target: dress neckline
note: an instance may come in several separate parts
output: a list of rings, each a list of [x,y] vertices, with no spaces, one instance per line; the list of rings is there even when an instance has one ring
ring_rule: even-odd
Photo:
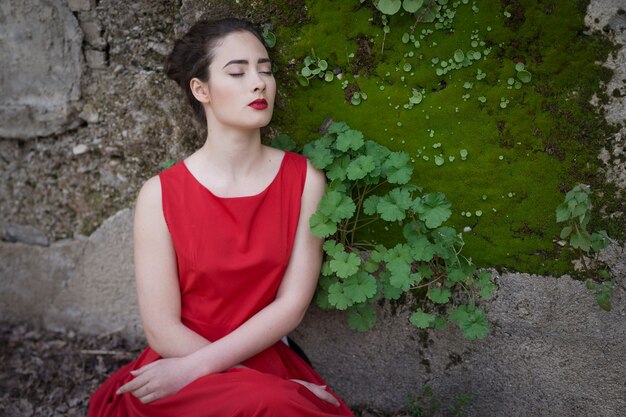
[[[180,162],[184,169],[187,173],[194,181],[194,182],[212,196],[218,199],[223,200],[236,200],[253,198],[262,196],[267,192],[278,179],[283,169],[288,152],[283,152],[283,156],[282,158],[277,172],[270,183],[266,187],[256,194],[240,196],[236,196],[228,197],[220,196],[216,194],[198,180],[189,169],[186,164],[184,160]]]

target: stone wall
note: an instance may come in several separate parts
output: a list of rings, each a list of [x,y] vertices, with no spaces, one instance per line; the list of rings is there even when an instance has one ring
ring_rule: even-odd
[[[143,337],[136,306],[132,260],[131,207],[140,183],[159,170],[165,159],[179,159],[199,144],[198,133],[173,83],[165,79],[160,69],[175,36],[208,9],[219,15],[233,11],[249,17],[272,11],[249,1],[245,7],[237,1],[157,1],[72,0],[6,1],[0,3],[0,60],[6,64],[0,67],[0,230],[0,316],[3,320],[39,322],[51,328],[69,328],[92,334],[120,331],[128,338]],[[583,285],[567,276],[556,278],[509,273],[498,276],[499,293],[486,307],[493,328],[486,341],[468,342],[453,328],[439,333],[418,331],[406,322],[409,312],[381,305],[376,329],[365,334],[350,332],[341,313],[312,309],[294,336],[329,382],[351,405],[367,405],[390,411],[404,406],[407,395],[417,395],[424,384],[430,384],[445,405],[464,392],[475,398],[466,416],[530,415],[617,416],[625,409],[626,300],[623,285],[617,288],[612,312],[602,312]],[[611,26],[616,41],[626,44],[626,17],[618,12],[621,1],[597,1],[589,5],[588,24],[595,29]],[[617,72],[607,88],[620,92],[611,96],[606,117],[613,122],[626,119],[624,76],[626,48],[622,47],[606,64]],[[623,163],[625,128],[608,140],[601,156],[608,181],[615,182],[618,192],[626,187]],[[614,244],[602,253],[615,275],[626,276],[624,247]]]

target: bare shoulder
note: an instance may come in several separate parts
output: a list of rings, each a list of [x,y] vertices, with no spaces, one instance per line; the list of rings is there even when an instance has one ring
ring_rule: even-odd
[[[266,149],[265,150],[266,154],[270,159],[280,161],[286,152],[282,150],[265,145],[262,146]]]
[[[307,160],[307,168],[305,185],[303,195],[304,198],[309,198],[313,200],[316,204],[324,193],[326,184],[326,177],[324,172],[314,167],[311,162]]]
[[[152,177],[145,182],[141,188],[137,197],[137,201],[149,201],[160,200],[161,196],[161,183],[158,175]]]
[[[136,214],[135,216],[148,217],[154,219],[162,216],[162,212],[161,195],[162,195],[160,178],[157,176],[153,176],[144,183],[139,192],[137,198],[135,210]]]

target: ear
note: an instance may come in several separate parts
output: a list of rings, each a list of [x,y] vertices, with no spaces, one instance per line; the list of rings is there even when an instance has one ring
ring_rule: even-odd
[[[192,78],[190,81],[190,89],[195,98],[200,102],[206,104],[210,103],[210,94],[208,86],[208,83],[204,82],[197,78]]]

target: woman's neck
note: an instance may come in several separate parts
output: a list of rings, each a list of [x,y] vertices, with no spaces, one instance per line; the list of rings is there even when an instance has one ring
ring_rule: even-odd
[[[255,171],[259,164],[264,158],[264,147],[261,143],[260,136],[260,130],[256,129],[248,131],[233,131],[223,130],[217,131],[209,129],[205,143],[195,154],[201,162],[208,164],[234,179],[241,176],[247,176],[248,173]]]

